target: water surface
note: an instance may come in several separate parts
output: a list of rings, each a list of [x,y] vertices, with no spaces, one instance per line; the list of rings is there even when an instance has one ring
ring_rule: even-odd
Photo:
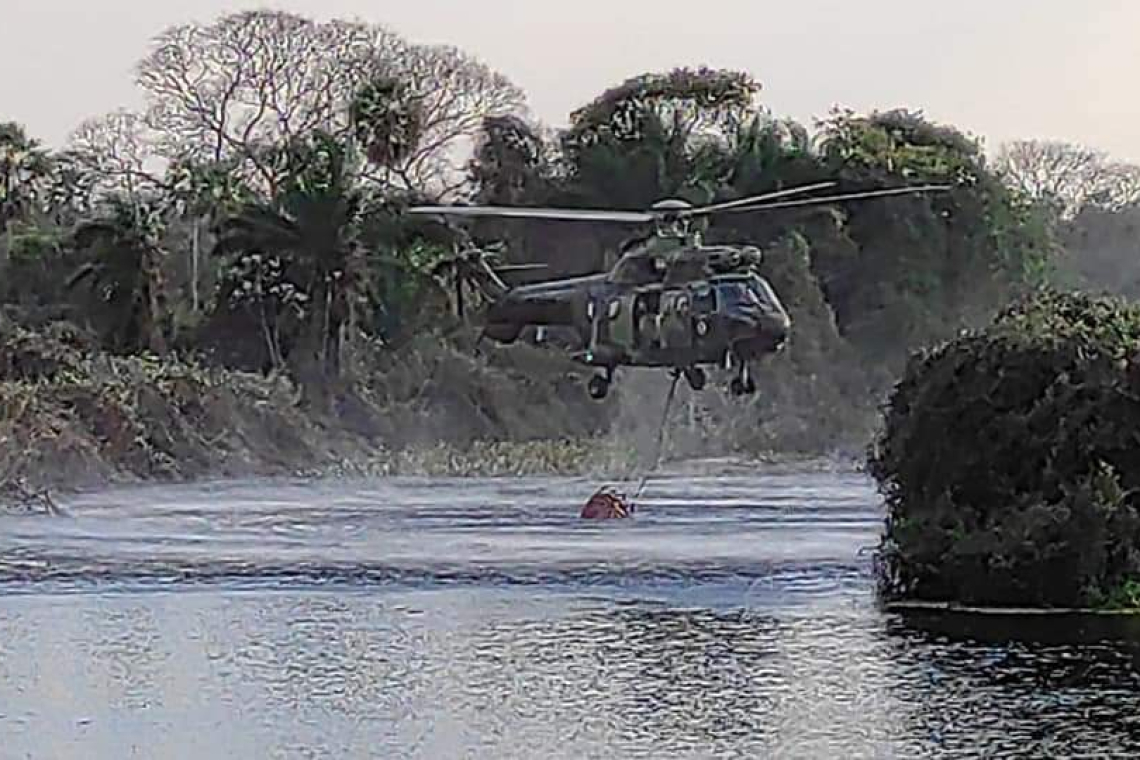
[[[1140,640],[1125,631],[1077,622],[904,619],[876,608],[869,562],[882,522],[880,501],[860,474],[783,470],[677,474],[652,481],[636,519],[602,524],[579,521],[576,510],[598,484],[577,479],[425,480],[227,483],[126,489],[78,497],[66,503],[70,518],[3,517],[0,529],[0,758],[453,758],[1134,756],[1140,748]]]

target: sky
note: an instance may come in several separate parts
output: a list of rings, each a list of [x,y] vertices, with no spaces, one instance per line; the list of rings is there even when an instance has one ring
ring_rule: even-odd
[[[1140,1],[1119,0],[959,0],[934,3],[917,0],[693,0],[330,0],[0,0],[0,120],[17,120],[47,144],[58,148],[81,120],[142,102],[132,72],[152,37],[170,25],[212,19],[227,12],[264,8],[288,10],[319,20],[345,18],[381,23],[413,41],[452,44],[473,53],[526,90],[533,113],[549,125],[565,125],[568,113],[629,76],[681,66],[746,69],[764,85],[762,97],[775,114],[810,124],[836,104],[862,111],[906,106],[983,138],[991,150],[1005,140],[1024,138],[1061,139],[1085,144],[1140,163],[1140,44]]]

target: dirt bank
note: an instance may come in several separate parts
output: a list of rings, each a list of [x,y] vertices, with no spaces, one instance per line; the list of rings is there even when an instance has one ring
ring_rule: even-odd
[[[526,346],[474,350],[462,343],[428,334],[397,351],[364,345],[355,346],[346,381],[306,394],[286,376],[265,376],[216,368],[184,357],[109,356],[65,323],[36,332],[7,323],[0,332],[0,481],[19,480],[34,488],[95,487],[112,483],[278,475],[385,474],[514,475],[548,473],[628,477],[646,466],[655,454],[668,378],[661,372],[629,372],[606,402],[591,401],[584,391],[585,372],[555,351]],[[772,459],[771,449],[759,446],[753,416],[761,414],[760,404],[731,406],[716,392],[693,394],[681,388],[663,440],[663,454],[673,458],[732,455]]]

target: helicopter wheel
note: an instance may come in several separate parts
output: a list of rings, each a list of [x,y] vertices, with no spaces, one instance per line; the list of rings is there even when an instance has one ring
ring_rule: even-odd
[[[752,395],[756,393],[757,387],[746,367],[745,370],[731,381],[730,386],[730,392],[735,396],[741,396]]]
[[[691,389],[698,392],[704,389],[707,379],[706,374],[702,368],[694,366],[684,370],[684,375]]]
[[[587,390],[591,398],[595,400],[603,400],[608,394],[611,382],[610,379],[603,375],[595,375],[588,381]]]

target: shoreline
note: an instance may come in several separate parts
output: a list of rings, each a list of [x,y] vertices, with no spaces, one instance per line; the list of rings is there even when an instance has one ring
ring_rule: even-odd
[[[881,607],[887,612],[910,613],[936,613],[990,618],[1027,616],[1048,617],[1082,616],[1093,617],[1140,617],[1140,608],[1106,609],[1093,608],[1041,607],[1005,607],[961,604],[953,602],[907,601],[900,600],[882,603]]]
[[[249,481],[295,481],[364,480],[400,478],[507,480],[517,478],[597,478],[604,483],[631,483],[648,474],[649,478],[726,477],[757,474],[758,469],[766,474],[817,472],[859,474],[859,461],[839,456],[762,453],[753,455],[696,456],[667,459],[651,472],[625,464],[615,467],[614,440],[605,438],[592,441],[477,442],[474,446],[464,447],[440,444],[388,452],[378,448],[376,455],[312,467],[249,467],[183,477],[145,476],[120,472],[105,478],[38,478],[27,486],[34,491],[45,491],[53,496],[107,491],[123,488],[180,487]]]
[[[593,476],[610,479],[639,478],[653,458],[659,413],[654,383],[632,384],[603,404],[588,399],[580,370],[557,355],[526,347],[490,351],[479,359],[431,336],[397,355],[359,356],[345,380],[313,390],[278,372],[269,376],[217,367],[191,358],[112,355],[74,343],[60,326],[35,332],[18,327],[0,338],[0,482],[26,483],[30,489],[63,492],[136,484],[267,477],[397,476]],[[714,394],[698,404],[721,405],[720,419],[710,424],[675,414],[666,431],[665,462],[717,460],[724,466],[744,470],[781,463],[822,462],[827,469],[859,467],[860,429],[822,435],[815,446],[801,432],[811,417],[796,405],[769,412],[768,429],[756,436]]]

